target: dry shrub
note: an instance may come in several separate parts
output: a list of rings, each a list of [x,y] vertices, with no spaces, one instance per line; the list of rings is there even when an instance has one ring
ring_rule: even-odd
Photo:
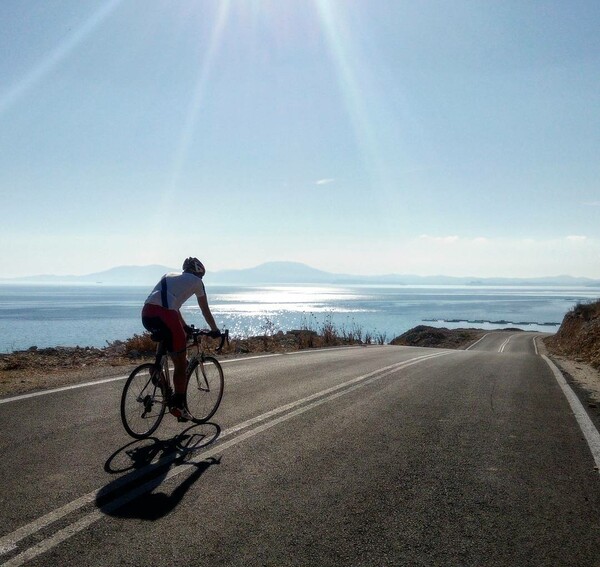
[[[338,344],[338,334],[336,329],[330,317],[327,317],[324,322],[321,329],[321,335],[326,345],[334,345]]]
[[[151,339],[150,333],[144,333],[140,335],[135,334],[130,338],[124,341],[123,342],[125,353],[129,355],[155,355],[157,343]]]

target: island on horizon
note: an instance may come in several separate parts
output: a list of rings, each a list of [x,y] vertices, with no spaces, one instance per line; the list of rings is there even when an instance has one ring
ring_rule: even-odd
[[[326,272],[298,262],[277,261],[264,263],[253,268],[224,270],[208,272],[206,278],[211,284],[231,284],[246,285],[269,284],[311,284],[406,285],[445,285],[468,286],[547,286],[560,287],[565,286],[600,287],[600,281],[591,278],[566,275],[527,278],[491,277],[486,278],[467,276],[463,277],[442,275],[424,276],[409,274],[357,275]],[[61,275],[47,274],[8,278],[0,278],[0,283],[7,284],[93,284],[116,285],[153,285],[166,273],[180,270],[166,266],[153,264],[141,266],[118,266],[107,270],[83,275]]]

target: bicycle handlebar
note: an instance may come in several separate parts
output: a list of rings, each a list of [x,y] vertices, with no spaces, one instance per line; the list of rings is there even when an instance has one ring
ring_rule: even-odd
[[[220,344],[215,351],[218,353],[220,353],[226,341],[229,346],[229,331],[227,328],[224,332],[216,331],[196,329],[192,324],[190,336],[196,340],[198,337],[205,336],[213,338],[221,338]]]

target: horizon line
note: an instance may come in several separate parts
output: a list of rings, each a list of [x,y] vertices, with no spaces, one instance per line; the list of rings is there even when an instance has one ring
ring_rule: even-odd
[[[324,276],[365,279],[390,278],[409,278],[432,279],[438,278],[464,280],[525,280],[568,279],[585,280],[596,283],[600,283],[600,278],[596,277],[565,274],[559,274],[535,276],[514,276],[498,275],[490,276],[468,275],[449,275],[442,273],[427,275],[415,273],[404,273],[394,272],[371,274],[357,274],[325,271],[319,268],[315,268],[306,263],[295,261],[278,260],[264,262],[251,267],[243,268],[228,268],[206,272],[215,275],[231,272],[241,272],[252,271],[265,266],[280,264],[284,264],[300,266],[314,272],[318,272]],[[0,283],[7,283],[25,280],[49,278],[55,280],[59,278],[87,278],[101,276],[113,271],[121,269],[136,269],[159,268],[169,271],[179,271],[181,270],[160,264],[154,263],[145,265],[125,264],[111,267],[100,271],[81,274],[37,274],[0,277]]]

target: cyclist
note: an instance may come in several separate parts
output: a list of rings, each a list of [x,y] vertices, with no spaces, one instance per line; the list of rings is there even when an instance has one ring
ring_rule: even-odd
[[[206,321],[215,335],[219,336],[219,331],[209,307],[204,286],[202,279],[206,271],[204,266],[197,258],[189,257],[183,262],[182,273],[171,273],[165,274],[152,291],[146,300],[142,312],[142,323],[147,330],[151,332],[159,331],[164,337],[167,349],[174,365],[173,381],[174,385],[174,393],[171,399],[170,408],[171,414],[183,420],[192,419],[186,407],[186,374],[187,358],[186,353],[187,335],[191,329],[185,322],[180,312],[181,307],[192,295],[196,296],[199,306]]]

